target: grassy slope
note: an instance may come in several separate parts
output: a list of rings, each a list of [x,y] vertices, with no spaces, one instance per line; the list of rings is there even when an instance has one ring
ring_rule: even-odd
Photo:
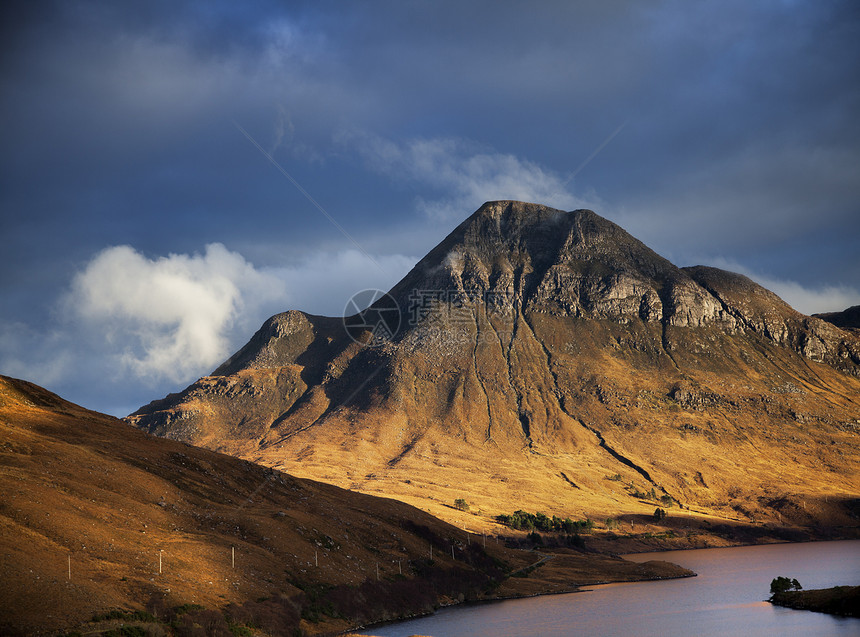
[[[506,363],[497,351],[481,351],[478,372],[468,366],[473,344],[452,352],[435,367],[420,359],[395,373],[396,398],[388,403],[333,408],[316,425],[245,456],[290,472],[361,491],[401,499],[457,525],[480,531],[496,529],[492,517],[519,508],[578,518],[625,520],[620,530],[637,535],[671,529],[694,532],[691,542],[668,544],[678,547],[713,545],[756,541],[856,536],[860,481],[860,446],[857,442],[860,413],[860,380],[751,336],[740,341],[708,328],[671,332],[674,362],[661,349],[658,334],[638,335],[641,350],[617,345],[627,329],[610,323],[563,321],[535,313],[528,320],[547,347],[548,355],[524,327],[511,353],[520,362],[522,405],[533,413],[531,447],[516,437],[520,426],[510,406]],[[653,525],[649,519],[659,502],[634,496],[652,490],[685,505],[672,507],[667,525]],[[619,454],[648,472],[651,481],[601,447],[598,434]],[[458,497],[472,504],[472,513],[462,513],[452,506]]]
[[[618,559],[571,553],[526,578],[510,578],[502,591],[487,592],[492,579],[534,563],[539,556],[489,541],[485,550],[474,537],[402,502],[345,491],[329,485],[292,477],[245,461],[145,434],[113,418],[83,409],[29,383],[0,376],[0,551],[4,557],[0,566],[0,631],[10,634],[49,631],[78,625],[111,608],[151,611],[164,617],[168,609],[184,604],[197,604],[208,609],[228,609],[237,621],[254,623],[278,634],[300,627],[307,634],[344,629],[353,625],[427,611],[447,601],[556,591],[599,581],[644,579],[685,574],[676,568],[659,564],[645,569]],[[427,560],[431,543],[434,547],[434,563]]]

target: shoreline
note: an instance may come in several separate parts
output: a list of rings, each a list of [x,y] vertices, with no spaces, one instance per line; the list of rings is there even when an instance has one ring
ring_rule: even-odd
[[[438,611],[451,608],[488,605],[522,599],[593,592],[593,589],[577,587],[570,590],[563,590],[539,593],[474,600],[457,601],[441,605],[436,609],[430,612],[417,614],[399,619],[387,620],[353,628],[345,632],[330,634],[320,634],[314,637],[350,637],[354,635],[361,637],[373,637],[364,635],[357,631],[366,631],[373,628],[391,625],[435,615]],[[597,586],[609,584],[636,583],[654,582],[669,579],[684,579],[696,577],[695,573],[691,575],[680,575],[672,578],[666,577],[649,578],[640,580],[618,581],[604,581],[586,585],[584,586]]]
[[[783,545],[791,545],[808,544],[826,542],[832,542],[851,541],[860,539],[857,537],[845,537],[841,538],[812,539],[799,541],[748,542],[744,542],[735,544],[730,544],[723,546],[713,546],[682,548],[656,548],[639,551],[631,551],[614,554],[624,559],[627,556],[641,555],[651,553],[665,553],[683,551],[693,551],[748,547],[760,546]]]
[[[687,579],[699,575],[691,571],[690,574],[680,574],[669,577],[646,577],[626,580],[610,579],[574,586],[567,590],[559,590],[494,597],[483,599],[459,601],[443,604],[433,611],[399,619],[382,621],[325,636],[326,637],[349,637],[353,635],[360,635],[359,631],[369,631],[376,627],[381,627],[434,615],[437,611],[458,606],[476,606],[513,600],[576,593],[595,592],[585,587],[609,584],[652,582],[670,579]],[[831,542],[856,541],[860,538],[843,538],[839,539],[816,539],[799,542],[770,542],[748,543],[725,546],[674,549],[668,548],[616,555],[617,558],[637,564],[645,564],[649,562],[634,562],[626,559],[624,555],[640,555],[648,553],[668,553],[674,551],[703,550],[725,548],[736,548],[758,546],[807,544]],[[817,612],[829,612],[810,608],[792,607],[785,604],[776,604],[784,607]],[[835,589],[854,588],[860,595],[860,587],[840,586]],[[847,615],[836,613],[828,613],[855,619],[856,615]],[[817,593],[821,590],[797,591],[801,593]],[[776,603],[772,598],[766,602]],[[826,591],[833,589],[820,589]]]
[[[447,600],[432,611],[401,618],[375,622],[334,633],[318,633],[319,637],[345,637],[361,631],[369,631],[376,627],[386,626],[433,615],[440,610],[460,606],[474,606],[499,603],[507,601],[557,595],[592,592],[588,587],[609,584],[649,582],[671,579],[684,579],[698,576],[694,572],[669,562],[653,561],[641,563],[605,555],[589,555],[593,558],[597,557],[613,561],[627,571],[614,578],[594,578],[589,581],[578,584],[571,584],[558,588],[546,588],[552,585],[551,578],[536,576],[531,582],[544,585],[544,589],[530,592],[491,594],[484,598],[463,600]],[[499,589],[513,580],[525,580],[541,570],[538,569],[525,578],[510,577],[500,584]],[[555,558],[576,557],[569,554],[558,554]],[[641,569],[647,566],[650,570],[642,573]],[[563,574],[565,570],[563,566],[558,571]],[[546,560],[546,564],[556,560]]]

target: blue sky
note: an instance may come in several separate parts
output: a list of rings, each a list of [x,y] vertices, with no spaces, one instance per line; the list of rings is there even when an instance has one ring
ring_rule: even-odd
[[[293,308],[337,316],[355,291],[389,287],[457,224],[487,200],[516,198],[568,209],[587,207],[616,222],[677,265],[712,264],[749,275],[807,314],[860,304],[860,8],[851,1],[435,2],[69,2],[5,2],[2,11],[0,222],[0,373],[30,379],[90,408],[122,415],[213,370],[274,312]],[[335,226],[267,157],[268,153],[344,231]]]

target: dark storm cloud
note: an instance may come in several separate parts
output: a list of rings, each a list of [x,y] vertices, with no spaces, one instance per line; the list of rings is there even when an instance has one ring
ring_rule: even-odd
[[[154,351],[182,353],[181,329],[199,319],[192,310],[137,319],[131,310],[99,318],[66,301],[81,273],[92,272],[101,255],[119,255],[116,276],[137,271],[141,290],[162,267],[180,268],[176,285],[206,285],[224,293],[210,299],[222,320],[206,323],[210,345],[196,349],[201,374],[211,359],[239,345],[266,313],[291,307],[336,314],[349,286],[386,287],[485,199],[524,198],[562,207],[592,206],[680,265],[702,262],[728,265],[765,281],[804,311],[839,309],[838,303],[860,302],[860,266],[855,239],[860,235],[860,23],[856,2],[666,2],[428,2],[136,2],[3,3],[0,66],[0,168],[0,235],[6,266],[0,272],[0,370],[54,383],[52,387],[94,407],[107,404],[91,389],[100,373],[115,379],[116,405],[144,402],[169,386],[128,391],[137,374],[120,364],[129,353],[103,337],[109,331]],[[236,123],[250,133],[386,270],[381,273],[239,132]],[[248,300],[277,281],[285,282],[282,295],[257,304]],[[75,382],[74,367],[95,370],[87,381]],[[90,280],[108,299],[112,280]],[[169,291],[158,287],[160,302],[169,303]]]

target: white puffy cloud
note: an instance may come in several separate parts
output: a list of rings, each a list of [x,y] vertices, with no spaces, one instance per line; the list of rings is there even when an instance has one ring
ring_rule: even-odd
[[[317,314],[340,316],[353,294],[368,288],[388,289],[408,272],[417,259],[400,255],[366,255],[355,249],[316,252],[282,267],[256,267],[239,254],[217,243],[208,245],[201,254],[172,254],[151,259],[131,246],[113,246],[96,253],[72,279],[68,289],[58,304],[53,326],[48,332],[36,325],[17,323],[0,324],[0,373],[31,380],[77,403],[122,417],[147,402],[207,374],[249,340],[267,317],[290,308]]]
[[[389,288],[407,272],[416,259],[399,255],[369,258],[355,249],[314,255],[286,267],[257,269],[238,254],[217,243],[206,246],[204,254],[175,254],[150,260],[130,246],[116,246],[100,251],[74,279],[64,302],[65,309],[87,329],[100,331],[109,354],[135,377],[186,381],[212,369],[242,345],[265,318],[277,312],[292,308],[325,315],[340,315],[352,294],[369,287]]]
[[[141,377],[162,377],[177,381],[183,380],[205,368],[214,366],[230,353],[230,335],[242,321],[243,315],[255,315],[257,309],[285,298],[286,290],[283,281],[269,273],[257,270],[240,255],[217,243],[206,246],[204,254],[188,255],[175,254],[150,260],[129,246],[110,247],[97,254],[82,271],[75,276],[64,304],[68,311],[88,325],[103,330],[108,347],[134,375]]]

